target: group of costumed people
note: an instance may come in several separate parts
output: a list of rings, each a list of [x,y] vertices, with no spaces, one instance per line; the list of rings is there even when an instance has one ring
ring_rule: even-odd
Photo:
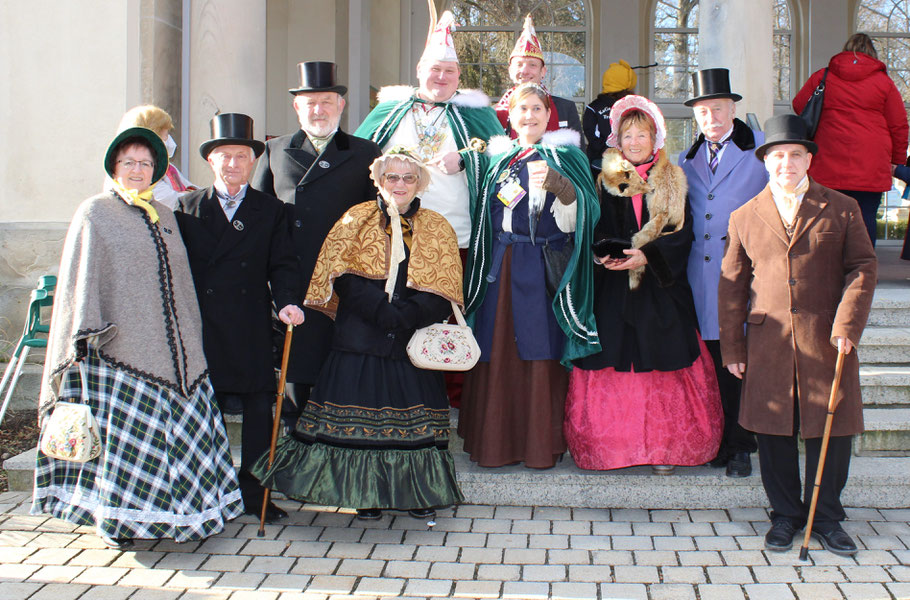
[[[463,310],[481,349],[479,363],[464,376],[457,429],[470,459],[485,468],[519,464],[538,469],[552,468],[569,451],[579,468],[602,470],[649,464],[660,475],[717,457],[725,423],[711,351],[703,340],[688,275],[694,230],[686,174],[667,159],[665,120],[655,103],[632,93],[636,76],[625,61],[608,69],[591,125],[608,147],[598,152],[595,182],[575,106],[541,86],[546,61],[529,16],[509,62],[513,86],[494,108],[481,92],[460,90],[451,13],[432,20],[426,48],[417,66],[419,87],[393,86],[379,91],[379,103],[351,137],[337,129],[346,88],[335,83],[332,63],[300,63],[301,86],[291,90],[302,130],[264,144],[253,139],[251,118],[220,114],[213,122],[213,139],[199,149],[215,170],[216,185],[177,203],[180,224],[157,193],[164,181],[174,190],[190,185],[177,174],[167,179],[170,122],[132,115],[104,157],[109,190],[79,205],[64,248],[41,401],[43,421],[59,399],[79,399],[86,378],[89,404],[101,427],[102,457],[79,465],[39,454],[33,510],[94,527],[113,546],[144,536],[192,540],[216,533],[247,506],[277,521],[285,511],[254,498],[265,486],[301,502],[355,508],[360,519],[381,519],[384,510],[403,510],[429,520],[437,508],[463,502],[449,445],[451,384],[441,372],[414,366],[405,349],[414,332]],[[266,308],[270,293],[281,321],[298,327],[292,373],[298,407],[290,434],[280,439],[272,457],[257,432],[245,427],[255,405],[258,422],[269,419],[271,386],[240,397],[245,423],[239,488],[220,411],[236,389],[222,386],[224,369],[205,366],[216,354],[217,310],[210,305],[205,227],[240,240],[252,213],[241,202],[267,208],[273,225],[264,244],[278,253],[267,269],[275,273],[256,282]],[[242,178],[220,170],[227,159],[245,165]],[[302,311],[290,296],[298,290],[293,263],[299,266]],[[328,182],[348,190],[333,203]],[[216,134],[216,127],[241,126],[242,130]],[[253,162],[265,153],[249,185]]]

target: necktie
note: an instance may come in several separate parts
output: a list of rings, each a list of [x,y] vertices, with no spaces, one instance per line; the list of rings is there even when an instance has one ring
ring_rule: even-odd
[[[234,207],[237,203],[237,201],[233,199],[228,199],[224,201],[224,206],[226,210],[230,210],[234,208]]]
[[[719,159],[719,153],[726,141],[722,142],[716,142],[708,141],[709,149],[709,167],[714,174],[718,165]]]

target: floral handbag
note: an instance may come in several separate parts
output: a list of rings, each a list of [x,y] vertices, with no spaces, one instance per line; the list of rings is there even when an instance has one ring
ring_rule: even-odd
[[[407,352],[412,364],[421,369],[451,371],[466,371],[474,367],[480,356],[480,348],[470,328],[466,323],[459,307],[452,301],[452,307],[458,325],[438,323],[415,330],[407,346]]]
[[[67,402],[56,402],[42,434],[38,448],[48,457],[65,461],[83,463],[98,457],[101,453],[101,443],[99,427],[87,404]],[[82,389],[82,402],[88,402],[87,376],[84,361],[78,362]]]

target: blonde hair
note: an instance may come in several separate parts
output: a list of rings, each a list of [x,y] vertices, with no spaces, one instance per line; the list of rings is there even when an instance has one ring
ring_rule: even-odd
[[[870,56],[873,58],[878,59],[878,55],[873,43],[871,37],[864,33],[856,33],[849,38],[845,44],[843,50],[845,51],[860,52]]]
[[[118,128],[118,131],[137,126],[144,127],[153,131],[157,134],[160,134],[162,130],[170,131],[174,126],[171,116],[164,110],[154,105],[141,105],[133,108],[126,112],[122,118]]]
[[[518,86],[509,98],[509,111],[513,110],[519,101],[533,94],[540,99],[548,111],[551,110],[549,95],[545,92],[541,86],[533,83],[528,83]]]

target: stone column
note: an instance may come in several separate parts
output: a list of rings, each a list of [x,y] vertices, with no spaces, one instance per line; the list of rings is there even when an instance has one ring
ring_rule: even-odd
[[[266,0],[199,0],[191,3],[190,30],[189,115],[184,115],[184,126],[189,127],[191,156],[189,178],[198,185],[209,186],[213,179],[210,168],[196,150],[202,142],[210,138],[210,120],[217,113],[239,112],[252,116],[255,124],[254,133],[258,139],[264,139],[266,106]]]
[[[369,112],[370,58],[370,11],[370,0],[339,0],[336,4],[336,24],[335,54],[337,66],[337,74],[340,81],[347,82],[348,92],[346,99],[346,108],[342,118],[341,127],[352,132],[362,121]]]
[[[773,114],[772,72],[773,5],[771,0],[701,0],[699,7],[699,57],[698,64],[700,69],[724,67],[730,69],[732,90],[742,96],[743,100],[737,104],[737,116],[743,120],[748,112],[755,113],[762,124]]]

